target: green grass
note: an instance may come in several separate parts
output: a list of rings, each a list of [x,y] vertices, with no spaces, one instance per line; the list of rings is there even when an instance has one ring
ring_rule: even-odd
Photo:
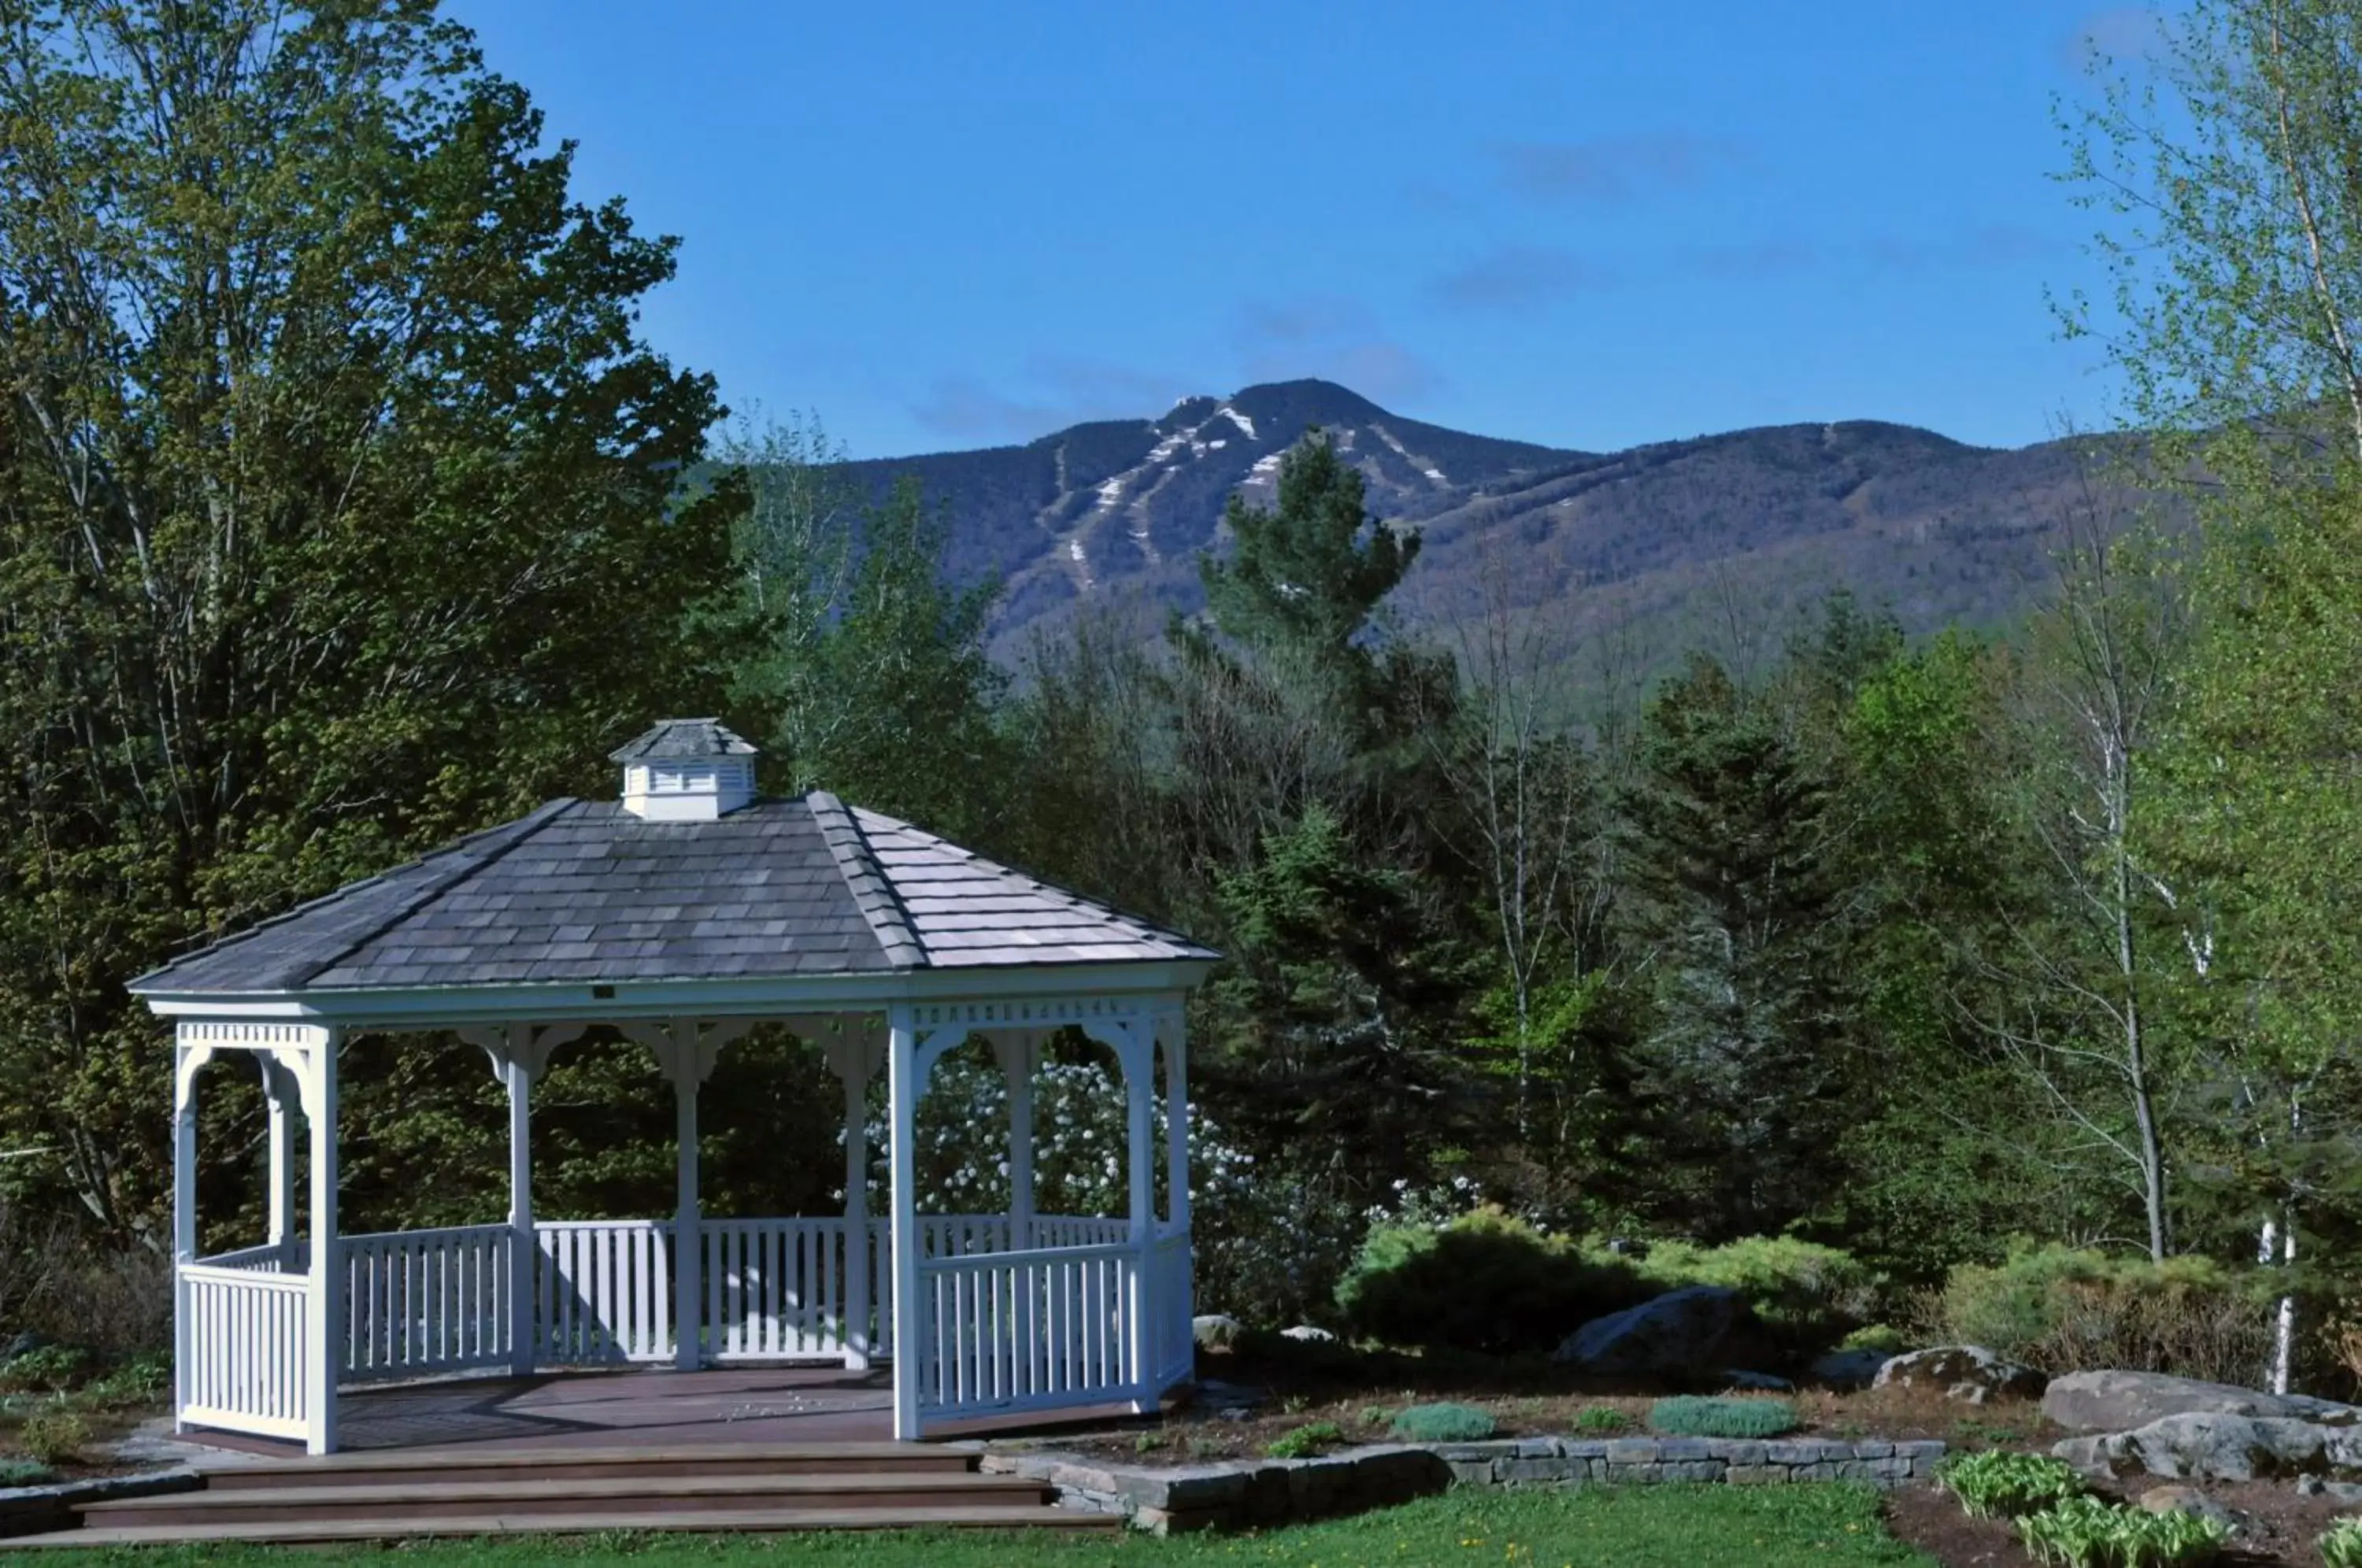
[[[646,1568],[679,1562],[732,1568],[874,1568],[916,1562],[930,1568],[1159,1568],[1165,1564],[1279,1564],[1297,1568],[1352,1568],[1361,1564],[1502,1564],[1516,1568],[1683,1568],[1727,1563],[1758,1568],[1846,1568],[1871,1564],[1935,1565],[1884,1533],[1874,1491],[1856,1485],[1667,1485],[1618,1489],[1461,1491],[1355,1518],[1256,1534],[1065,1539],[1039,1535],[846,1533],[758,1539],[640,1535],[420,1543],[389,1557],[382,1549],[170,1549],[42,1554],[45,1564],[202,1562],[213,1568],[266,1562],[297,1568],[332,1558],[370,1557],[407,1568],[561,1562],[582,1568],[626,1562]]]

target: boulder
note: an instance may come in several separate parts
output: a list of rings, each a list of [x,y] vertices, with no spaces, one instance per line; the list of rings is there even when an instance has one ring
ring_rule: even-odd
[[[1719,1375],[1725,1386],[1736,1390],[1775,1392],[1792,1391],[1795,1386],[1789,1379],[1773,1375],[1740,1369],[1727,1369]]]
[[[1833,1351],[1815,1360],[1806,1370],[1810,1378],[1838,1391],[1849,1391],[1870,1386],[1891,1357],[1887,1352],[1874,1350]]]
[[[2072,1432],[2126,1432],[2172,1415],[2204,1413],[2301,1419],[2329,1425],[2354,1424],[2362,1418],[2362,1409],[2305,1396],[2278,1396],[2233,1386],[2136,1371],[2098,1370],[2067,1374],[2050,1381],[2041,1398],[2044,1417]]]
[[[1995,1397],[2037,1398],[2044,1391],[2045,1379],[2039,1372],[2005,1360],[1989,1348],[1970,1345],[1930,1348],[1889,1358],[1881,1366],[1871,1382],[1873,1387],[1932,1388],[1941,1391],[1948,1398],[1981,1405]]]
[[[1280,1331],[1283,1338],[1300,1342],[1333,1342],[1337,1336],[1330,1331],[1309,1324],[1298,1324]]]
[[[1724,1367],[1746,1364],[1770,1349],[1749,1307],[1735,1289],[1698,1285],[1667,1292],[1634,1307],[1583,1324],[1556,1349],[1551,1358],[1594,1373],[1615,1375],[1712,1376]]]
[[[1206,1351],[1227,1352],[1234,1347],[1244,1331],[1243,1326],[1234,1318],[1222,1314],[1207,1314],[1194,1317],[1192,1322],[1193,1342],[1198,1349]]]
[[[2200,1481],[2268,1480],[2309,1475],[2348,1479],[2362,1478],[2362,1428],[2324,1425],[2290,1417],[2256,1417],[2237,1413],[2194,1411],[2167,1416],[2130,1431],[2066,1439],[2053,1446],[2053,1454],[2083,1470],[2123,1476],[2145,1474],[2164,1478]]]
[[[2195,1487],[2182,1485],[2169,1484],[2144,1491],[2136,1500],[2137,1507],[2150,1513],[2180,1512],[2214,1521],[2234,1533],[2239,1530],[2242,1521],[2234,1512]]]

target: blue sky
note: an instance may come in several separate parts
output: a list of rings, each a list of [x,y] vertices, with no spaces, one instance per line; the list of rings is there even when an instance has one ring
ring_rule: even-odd
[[[681,237],[679,278],[647,304],[646,330],[677,362],[714,372],[733,406],[811,410],[860,458],[1020,441],[1083,418],[1153,415],[1179,396],[1310,374],[1340,381],[1403,414],[1475,432],[1593,450],[1770,423],[1876,418],[1922,425],[1977,444],[2016,445],[2109,415],[2108,386],[2090,348],[2058,342],[2043,291],[2093,283],[2088,218],[2049,176],[2065,162],[2052,97],[2081,98],[2078,39],[2131,47],[2143,14],[2075,0],[1754,0],[1198,4],[778,3],[454,0],[495,68],[531,90],[554,136],[578,139],[579,193],[624,196],[642,227]]]

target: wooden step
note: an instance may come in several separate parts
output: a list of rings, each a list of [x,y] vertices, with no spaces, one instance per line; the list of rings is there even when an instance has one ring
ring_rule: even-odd
[[[304,1544],[381,1540],[483,1537],[508,1534],[589,1534],[625,1528],[637,1531],[671,1532],[785,1533],[815,1530],[934,1529],[941,1529],[1115,1530],[1123,1523],[1117,1516],[1053,1507],[1017,1509],[1006,1507],[815,1507],[745,1508],[690,1513],[516,1515],[499,1513],[421,1518],[407,1515],[318,1520],[215,1522],[194,1526],[96,1526],[0,1540],[0,1550],[57,1547],[82,1550],[124,1545],[226,1542]]]
[[[974,1470],[977,1456],[969,1451],[917,1443],[851,1442],[828,1444],[682,1444],[624,1448],[479,1448],[392,1451],[269,1461],[204,1468],[209,1490],[343,1485],[409,1477],[442,1482],[494,1481],[525,1474],[541,1479],[776,1474],[961,1474]]]
[[[414,1476],[344,1485],[315,1485],[285,1489],[254,1486],[181,1493],[88,1504],[81,1509],[84,1529],[208,1526],[216,1523],[326,1521],[357,1518],[416,1519],[455,1518],[601,1517],[613,1522],[646,1514],[707,1513],[822,1507],[838,1511],[866,1508],[906,1509],[944,1507],[1031,1510],[1053,1505],[1056,1490],[1038,1481],[1011,1476],[924,1473],[901,1474],[627,1476],[553,1479],[523,1477],[458,1482]]]

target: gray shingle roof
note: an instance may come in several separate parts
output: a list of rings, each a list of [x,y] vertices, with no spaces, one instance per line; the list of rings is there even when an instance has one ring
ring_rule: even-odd
[[[611,761],[622,763],[657,759],[691,758],[756,755],[756,748],[712,718],[664,720],[609,756]]]
[[[709,822],[646,822],[612,801],[562,801],[181,957],[132,983],[134,992],[239,993],[546,983],[590,983],[882,973],[911,968],[1216,957],[1185,939],[1022,876],[897,820],[849,808],[818,791],[800,800],[764,800]]]

